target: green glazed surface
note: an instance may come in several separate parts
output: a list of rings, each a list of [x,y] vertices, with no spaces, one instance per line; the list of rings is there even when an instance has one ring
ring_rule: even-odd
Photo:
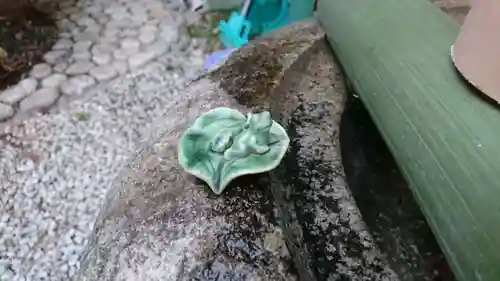
[[[281,161],[289,145],[289,139],[284,128],[270,118],[270,113],[266,111],[257,113],[251,112],[246,116],[238,111],[230,108],[221,107],[209,111],[200,116],[191,127],[187,129],[180,140],[178,150],[178,159],[181,166],[189,173],[206,182],[215,194],[221,194],[232,180],[242,175],[262,173],[274,169]]]

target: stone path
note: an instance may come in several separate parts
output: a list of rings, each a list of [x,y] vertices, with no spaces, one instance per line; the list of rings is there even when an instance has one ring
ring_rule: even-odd
[[[0,281],[68,281],[79,268],[80,253],[85,246],[99,210],[101,201],[112,181],[136,149],[153,120],[164,113],[164,109],[182,95],[183,83],[202,69],[204,41],[192,40],[181,31],[185,8],[182,0],[81,0],[75,7],[69,2],[62,3],[58,22],[62,31],[59,41],[45,57],[46,63],[38,65],[17,85],[0,94],[0,117],[6,121],[14,115],[15,120],[7,121],[6,134],[0,134]],[[21,122],[15,116],[44,107],[52,107],[50,111],[33,115]],[[68,96],[65,103],[56,101]]]
[[[30,73],[16,85],[9,88],[0,93],[0,122],[4,122],[14,117],[17,113],[21,113],[51,106],[57,101],[60,95],[81,95],[93,86],[127,73],[131,70],[139,68],[170,50],[173,43],[178,43],[180,37],[175,27],[181,23],[180,14],[175,11],[181,9],[184,3],[180,0],[170,2],[157,0],[102,0],[80,1],[75,4],[74,0],[64,0],[59,3],[59,12],[55,15],[57,19],[57,24],[61,31],[58,42],[54,45],[51,51],[45,54],[43,63],[34,65]],[[170,5],[170,10],[166,4]]]

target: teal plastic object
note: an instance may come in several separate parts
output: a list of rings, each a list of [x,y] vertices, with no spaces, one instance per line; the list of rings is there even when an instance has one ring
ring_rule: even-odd
[[[188,128],[179,141],[178,152],[178,161],[185,171],[206,182],[215,194],[220,195],[232,180],[243,175],[263,173],[276,168],[287,151],[290,141],[284,128],[271,119],[269,111],[249,112],[247,116],[234,109],[221,107],[209,111],[199,116],[192,126]]]
[[[247,19],[252,23],[252,30],[251,34],[257,36],[268,32],[272,30],[280,27],[285,25],[289,23],[289,4],[288,0],[254,0],[251,5],[249,11]]]
[[[247,43],[251,37],[258,36],[296,21],[312,17],[314,10],[314,0],[246,0],[241,13],[233,12],[228,21],[221,21],[219,26],[221,42],[228,48],[238,48]]]
[[[251,22],[245,19],[246,17],[237,12],[232,12],[228,21],[220,21],[219,27],[220,33],[219,37],[221,41],[226,47],[231,48],[238,48],[247,43],[248,42],[251,28]]]

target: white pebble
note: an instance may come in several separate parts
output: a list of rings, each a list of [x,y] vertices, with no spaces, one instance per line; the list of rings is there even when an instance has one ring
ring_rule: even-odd
[[[89,71],[89,74],[95,78],[99,81],[102,81],[111,79],[117,77],[118,73],[115,68],[109,65],[102,65],[104,66],[99,66],[94,68]]]
[[[85,74],[86,73],[92,68],[94,67],[94,64],[92,62],[84,60],[79,60],[69,66],[66,70],[66,74],[71,75]]]
[[[33,66],[31,72],[31,76],[38,79],[44,78],[51,74],[52,69],[51,69],[50,65],[43,63]]]
[[[41,85],[45,88],[58,88],[61,84],[61,83],[67,79],[67,76],[61,73],[55,73],[42,80]]]
[[[128,62],[128,64],[131,69],[135,69],[144,65],[149,62],[153,59],[155,58],[155,53],[151,51],[150,52],[146,52],[138,53],[129,57]]]
[[[0,104],[0,121],[3,121],[8,119],[12,117],[14,114],[15,113],[13,108],[12,107],[12,106],[1,103]]]
[[[86,75],[79,75],[71,78],[61,84],[61,90],[63,94],[68,95],[80,95],[82,94],[88,89],[96,83],[95,79],[90,76]]]
[[[73,44],[73,43],[70,39],[62,38],[63,39],[59,39],[59,41],[54,45],[52,49],[55,50],[65,50],[70,49]]]
[[[59,60],[64,59],[64,57],[67,53],[67,51],[63,50],[53,50],[55,51],[51,51],[47,52],[44,56],[44,59],[47,63],[52,64],[54,64],[58,62]]]
[[[23,100],[20,104],[20,110],[24,112],[40,108],[48,107],[55,103],[60,94],[58,89],[52,88],[43,88],[36,91],[32,94]]]

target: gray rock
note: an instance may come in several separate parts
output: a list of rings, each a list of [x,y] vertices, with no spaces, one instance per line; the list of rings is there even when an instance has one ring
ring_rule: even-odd
[[[126,51],[128,54],[132,54],[136,53],[139,49],[140,45],[140,43],[137,39],[131,38],[125,38],[121,41],[120,45],[122,50]]]
[[[122,75],[126,73],[127,73],[128,69],[127,62],[122,60],[117,60],[112,62],[112,66],[116,69],[119,74]]]
[[[178,31],[169,27],[161,27],[161,30],[159,36],[161,39],[162,40],[169,43],[176,42],[178,41],[180,37]]]
[[[47,52],[44,56],[44,60],[48,63],[51,64],[55,64],[60,60],[64,58],[67,53],[67,51],[65,50],[53,50],[55,51],[51,51]]]
[[[89,61],[92,57],[91,53],[88,51],[77,51],[79,52],[74,52],[71,57],[75,60],[80,60]]]
[[[19,107],[22,112],[24,112],[36,109],[49,107],[54,104],[57,100],[60,94],[59,90],[55,88],[43,88],[34,92],[34,93],[27,97],[21,102]]]
[[[6,104],[0,103],[0,121],[4,121],[10,118],[14,115],[15,112],[12,106]]]
[[[99,42],[100,38],[99,34],[99,30],[95,29],[87,29],[83,32],[80,32],[74,35],[75,40],[79,42]]]
[[[133,55],[128,58],[128,64],[130,68],[131,69],[135,69],[144,65],[149,62],[153,59],[155,58],[155,53],[151,51],[149,51],[138,53]]]
[[[93,55],[98,54],[104,53],[105,54],[111,54],[115,48],[112,44],[108,44],[100,43],[102,44],[97,44],[92,47],[91,52]]]
[[[101,66],[95,67],[89,71],[89,74],[93,77],[100,81],[108,80],[114,78],[118,76],[118,72],[117,71],[113,66],[109,65],[103,65]]]
[[[80,95],[82,94],[92,86],[96,84],[96,82],[94,78],[90,76],[86,75],[79,75],[70,78],[66,81],[62,83],[60,88],[63,94],[68,95]]]
[[[122,49],[116,49],[113,53],[114,58],[118,60],[126,60],[132,53]]]
[[[94,64],[92,62],[85,60],[79,60],[69,66],[66,70],[66,74],[71,75],[76,75],[89,73],[87,72],[94,67]]]
[[[76,23],[81,26],[87,27],[91,26],[95,26],[98,25],[96,21],[93,18],[89,17],[81,17]]]
[[[105,31],[103,33],[104,36],[107,37],[117,37],[120,32],[121,31],[117,28],[107,28],[109,29],[105,29]]]
[[[69,39],[65,38],[61,38],[63,39],[59,39],[57,43],[51,48],[54,50],[66,50],[70,49],[73,45],[73,41]]]
[[[32,78],[25,78],[18,83],[18,86],[22,88],[27,94],[32,94],[36,89],[38,84],[36,79]]]
[[[0,102],[10,105],[16,104],[29,94],[23,89],[17,85],[3,91],[0,95]]]
[[[45,88],[58,88],[67,78],[67,76],[61,73],[55,73],[42,80],[41,85]]]
[[[112,59],[111,55],[106,53],[97,53],[92,56],[92,61],[98,65],[106,65],[110,63]]]
[[[16,104],[17,103],[27,96],[33,93],[36,89],[38,83],[36,79],[32,78],[26,78],[21,80],[18,84],[6,90],[0,94],[0,102],[10,105]]]
[[[139,34],[138,30],[129,28],[125,29],[120,32],[120,36],[125,38],[128,37],[135,37]]]
[[[95,225],[94,233],[82,258],[81,269],[74,281],[113,280],[171,280],[179,281],[204,280],[251,281],[338,280],[398,280],[377,249],[363,223],[346,185],[339,154],[336,150],[339,124],[345,97],[345,89],[333,87],[339,70],[334,64],[321,31],[314,23],[306,22],[292,25],[255,40],[241,48],[221,67],[194,80],[183,93],[182,100],[165,109],[166,114],[153,125],[149,138],[140,149],[138,154],[118,177],[107,195]],[[180,136],[201,113],[224,105],[247,113],[253,107],[266,108],[285,126],[294,142],[287,158],[275,172],[243,177],[233,182],[222,196],[214,196],[204,184],[184,172],[177,162],[177,146]],[[299,183],[295,184],[289,179],[296,175]]]
[[[49,64],[42,63],[34,66],[33,67],[31,71],[31,76],[38,79],[44,78],[51,74],[52,70]]]
[[[112,59],[113,46],[110,44],[104,44],[103,43],[93,46],[91,51],[92,53],[92,61],[98,65],[105,65],[110,63]]]
[[[148,46],[147,45],[146,52],[150,52],[154,53],[156,57],[163,55],[164,53],[168,51],[169,47],[169,45],[168,43],[164,41],[158,40],[158,41]]]
[[[65,61],[60,61],[62,62],[59,62],[53,66],[53,68],[54,72],[63,73],[67,69],[69,64]]]
[[[150,44],[155,41],[156,37],[156,36],[155,32],[149,31],[142,31],[139,36],[139,41],[144,44]]]
[[[89,51],[91,46],[92,46],[92,42],[90,41],[78,41],[80,42],[76,42],[73,47],[73,52],[84,52]]]

